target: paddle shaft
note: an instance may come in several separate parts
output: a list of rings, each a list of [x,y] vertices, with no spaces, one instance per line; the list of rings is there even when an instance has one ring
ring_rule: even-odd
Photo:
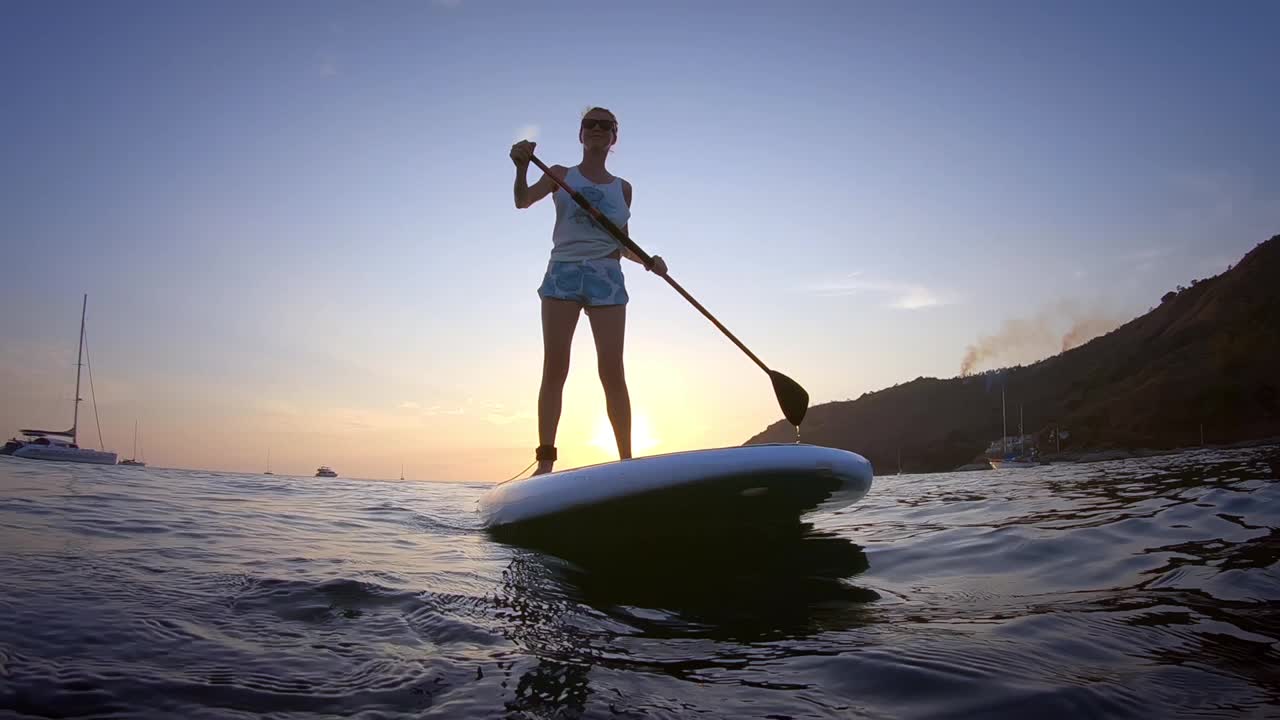
[[[626,248],[640,258],[646,269],[652,269],[653,259],[633,241],[614,223],[596,209],[580,194],[555,175],[540,159],[531,155],[531,161],[535,164],[564,191],[598,223]],[[756,364],[768,374],[772,371],[728,329],[668,274],[661,276],[682,296],[711,322]]]

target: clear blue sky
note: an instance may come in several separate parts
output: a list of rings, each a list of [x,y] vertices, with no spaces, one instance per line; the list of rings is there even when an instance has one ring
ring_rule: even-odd
[[[68,421],[79,294],[90,293],[89,336],[107,446],[128,453],[133,419],[140,419],[154,463],[256,471],[271,446],[276,470],[301,473],[327,462],[348,475],[394,476],[403,460],[411,477],[498,480],[531,458],[540,349],[536,289],[550,248],[551,206],[512,209],[509,143],[531,135],[547,163],[576,163],[578,114],[590,104],[613,108],[622,128],[610,169],[635,185],[632,235],[767,362],[805,384],[817,402],[843,399],[922,375],[954,376],[967,347],[1008,320],[1064,307],[1123,320],[1147,310],[1167,288],[1218,272],[1280,228],[1279,4],[1273,2],[877,3],[528,3],[464,0],[427,3],[7,3],[0,7],[0,236],[4,256],[0,300],[0,431]],[[765,377],[662,282],[631,265],[628,367],[637,415],[653,451],[738,443],[780,417]],[[560,444],[582,462],[598,459],[603,410],[586,322],[580,325]],[[1024,348],[992,363],[1032,360],[1053,348]]]

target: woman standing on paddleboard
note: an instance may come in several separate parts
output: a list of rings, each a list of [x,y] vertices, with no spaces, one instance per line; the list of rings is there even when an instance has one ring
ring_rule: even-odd
[[[586,311],[592,330],[607,410],[621,460],[631,458],[631,411],[623,364],[625,309],[628,300],[620,260],[623,256],[643,265],[641,260],[611,236],[546,175],[530,186],[526,174],[536,143],[523,140],[512,146],[510,156],[515,166],[514,202],[518,209],[528,208],[552,192],[556,211],[550,260],[538,293],[540,297],[544,352],[542,377],[538,401],[539,445],[535,452],[538,465],[535,474],[550,472],[556,459],[555,437],[561,412],[563,387],[569,370],[571,343],[581,310]],[[586,198],[597,210],[627,233],[633,186],[607,171],[606,159],[618,136],[618,122],[611,111],[596,106],[583,115],[579,133],[584,155],[577,167],[550,166],[550,172]],[[653,255],[652,271],[664,276],[668,269],[661,258]]]

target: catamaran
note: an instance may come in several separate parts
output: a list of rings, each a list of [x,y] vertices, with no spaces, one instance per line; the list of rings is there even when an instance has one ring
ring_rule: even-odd
[[[87,293],[82,302],[82,313],[78,346],[75,399],[73,405],[73,423],[70,429],[65,431],[54,431],[35,429],[20,429],[21,439],[13,438],[0,448],[0,454],[29,459],[115,465],[117,460],[117,453],[78,447],[77,443],[78,407],[82,399],[79,394],[85,342],[85,316],[87,308]]]

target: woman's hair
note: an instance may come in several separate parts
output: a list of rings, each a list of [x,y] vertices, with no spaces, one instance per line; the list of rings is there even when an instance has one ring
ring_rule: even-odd
[[[602,112],[608,114],[617,124],[617,119],[613,112],[609,109],[597,106],[592,106],[583,111],[582,118],[585,118],[589,114],[593,112]]]

